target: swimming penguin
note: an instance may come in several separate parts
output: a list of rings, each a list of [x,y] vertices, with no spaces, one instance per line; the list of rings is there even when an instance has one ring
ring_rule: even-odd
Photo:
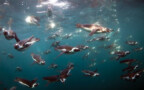
[[[128,65],[132,63],[138,61],[135,59],[126,59],[119,62],[121,63],[128,64]]]
[[[22,68],[18,66],[17,66],[15,71],[20,72],[22,71]]]
[[[68,53],[66,54],[77,52],[81,50],[77,47],[73,47],[65,45],[63,46],[57,46],[55,49],[64,53]]]
[[[14,80],[17,82],[30,88],[34,88],[40,84],[36,83],[37,79],[30,81],[25,79],[19,78],[18,77]]]
[[[124,57],[128,55],[129,53],[130,55],[130,51],[117,51],[113,53],[118,56],[116,59],[117,60],[118,60],[122,57]]]
[[[143,47],[139,47],[132,50],[136,51],[134,52],[138,51],[142,51],[143,49]]]
[[[68,68],[66,68],[60,72],[59,78],[60,76],[60,80],[63,84],[66,80],[66,78],[70,76],[70,73],[73,68],[74,68],[74,64],[73,63],[69,63],[67,67]]]
[[[91,33],[88,35],[91,36],[94,34],[99,33],[108,33],[114,31],[112,30],[99,25],[89,24],[76,24],[77,29],[78,28],[81,28]]]
[[[49,81],[48,82],[47,86],[49,83],[55,82],[58,82],[59,80],[59,75],[55,75],[53,76],[43,77],[43,80]]]
[[[138,42],[136,41],[126,41],[126,44],[133,46],[138,45]]]
[[[39,38],[35,38],[32,36],[28,38],[23,40],[16,39],[17,42],[14,46],[15,49],[19,51],[22,51],[26,49],[32,45],[36,42],[40,41],[40,39]]]
[[[33,53],[31,53],[32,58],[34,61],[34,63],[37,63],[43,65],[45,64],[45,61],[41,58],[42,57]]]
[[[50,64],[52,65],[48,66],[48,69],[53,69],[51,68],[55,69],[58,68],[58,64]]]
[[[55,47],[60,46],[60,41],[54,41],[51,45],[51,47]]]
[[[7,30],[3,28],[3,30],[2,28],[3,34],[7,40],[11,40],[15,38],[18,38],[16,34],[13,30]]]
[[[56,57],[58,57],[65,53],[66,54],[71,54],[77,52],[79,52],[81,50],[77,47],[73,47],[65,45],[63,46],[58,46],[54,49],[62,52]]]
[[[16,90],[16,88],[18,87],[14,86],[9,89],[10,90]]]
[[[47,9],[47,13],[45,14],[49,17],[52,17],[53,13],[52,10],[52,6],[49,5]]]
[[[28,24],[40,26],[39,21],[40,23],[40,18],[36,16],[28,16],[25,20]]]
[[[101,75],[97,72],[97,70],[94,71],[86,70],[81,71],[83,72],[85,76],[89,76],[93,77]]]
[[[144,72],[144,69],[141,69],[130,73],[126,73],[126,74],[120,76],[121,79],[131,81],[136,81],[137,78],[141,77],[143,72]]]
[[[124,68],[122,71],[126,72],[124,71],[131,72],[135,70],[140,66],[138,65],[134,65],[136,66],[131,65],[128,65],[128,67]]]

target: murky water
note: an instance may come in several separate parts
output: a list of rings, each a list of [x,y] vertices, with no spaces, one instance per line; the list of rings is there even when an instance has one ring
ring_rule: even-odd
[[[32,87],[35,90],[77,90],[81,89],[86,90],[94,90],[98,89],[103,90],[110,90],[108,89],[117,90],[128,90],[126,89],[137,90],[143,88],[143,79],[144,81],[143,70],[144,67],[143,62],[143,47],[144,43],[143,41],[144,5],[144,0],[0,0],[0,77],[0,90],[30,90]]]

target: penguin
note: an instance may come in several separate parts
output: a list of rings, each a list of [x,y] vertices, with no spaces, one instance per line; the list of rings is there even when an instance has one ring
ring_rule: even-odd
[[[92,36],[93,34],[100,33],[108,33],[114,31],[112,30],[99,25],[89,24],[76,24],[77,29],[78,28],[81,28],[91,33],[89,33],[89,36]]]
[[[23,40],[16,39],[17,42],[14,46],[15,49],[19,51],[22,51],[26,49],[32,45],[36,42],[40,41],[40,39],[38,38],[34,38],[36,37],[32,36],[28,38]]]
[[[31,53],[32,58],[34,61],[34,63],[39,63],[37,64],[44,65],[45,63],[45,61],[41,58],[42,57],[33,53]]]
[[[21,84],[30,88],[34,88],[38,86],[40,84],[36,83],[37,79],[30,81],[25,79],[19,78],[18,77],[14,80],[17,82]]]

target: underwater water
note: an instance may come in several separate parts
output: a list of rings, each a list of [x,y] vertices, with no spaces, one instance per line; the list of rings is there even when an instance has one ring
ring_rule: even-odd
[[[143,85],[144,79],[143,70],[139,77],[135,80],[124,80],[120,76],[131,72],[127,72],[121,71],[129,65],[121,63],[119,62],[126,59],[136,59],[136,62],[132,63],[132,65],[138,65],[139,67],[132,71],[140,70],[144,68],[143,62],[144,58],[144,50],[135,51],[136,48],[143,47],[144,43],[143,41],[144,35],[143,36],[144,31],[143,27],[144,21],[144,0],[0,0],[0,26],[8,30],[14,30],[21,41],[32,36],[41,39],[32,45],[28,48],[22,51],[19,51],[14,48],[15,40],[7,40],[3,33],[1,29],[0,34],[0,90],[10,90],[11,87],[15,86],[17,90],[30,90],[33,88],[30,88],[15,81],[16,77],[31,80],[37,79],[39,85],[32,89],[36,90],[89,90],[87,89],[93,90],[143,90],[144,86]],[[109,33],[104,33],[89,35],[90,31],[89,33],[82,28],[75,27],[77,23],[82,24],[91,24],[100,25],[104,27],[112,29],[113,31]],[[71,71],[65,82],[63,83],[60,81],[49,83],[45,80],[43,80],[43,77],[58,75],[66,68],[67,68],[69,63],[73,63],[74,67]],[[78,51],[71,54],[64,52],[62,53],[54,47],[53,48],[52,43],[56,41],[60,41],[60,46],[66,45],[70,46],[75,47],[79,45],[85,45],[89,47],[88,49]],[[130,51],[130,54],[117,60],[114,58],[118,56],[109,53],[114,52],[117,51]],[[33,63],[34,61],[31,55],[31,53],[38,55],[40,55],[43,60],[45,60],[45,65],[41,65],[37,63]],[[36,16],[41,20],[37,22],[41,25],[35,24],[29,24],[25,19],[29,16]],[[101,75],[95,76],[85,76],[82,70],[89,70],[93,71],[96,70]],[[87,42],[89,40],[98,37],[102,37],[102,36],[110,38],[109,40],[103,41],[95,40],[97,41]],[[139,43],[136,45],[130,45],[125,42],[127,41],[135,41]],[[47,69],[52,64],[56,64],[59,66],[53,70],[53,68]],[[111,48],[106,48],[107,45],[115,45]],[[22,70],[19,71],[16,67],[20,67]],[[56,35],[58,35],[53,38],[50,36]],[[51,51],[46,53],[47,50]]]

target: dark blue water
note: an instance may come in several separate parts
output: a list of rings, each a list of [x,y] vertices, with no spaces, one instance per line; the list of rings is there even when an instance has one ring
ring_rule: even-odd
[[[21,52],[14,49],[15,40],[6,40],[1,33],[0,38],[0,90],[6,88],[9,90],[12,86],[16,86],[18,90],[30,90],[31,88],[26,87],[15,82],[14,79],[18,77],[24,78],[30,80],[37,78],[40,85],[33,90],[81,90],[79,89],[88,90],[88,89],[93,90],[142,90],[143,86],[144,77],[143,75],[138,79],[134,82],[123,80],[119,77],[123,74],[122,69],[128,65],[118,63],[120,62],[112,59],[113,55],[108,54],[112,50],[102,48],[103,45],[108,45],[116,42],[118,48],[114,49],[121,50],[127,50],[131,51],[135,48],[140,46],[141,48],[144,44],[143,39],[144,38],[143,34],[144,12],[144,4],[143,0],[58,0],[58,2],[67,2],[62,6],[58,5],[57,6],[55,2],[52,7],[53,15],[52,17],[47,17],[45,13],[37,13],[35,12],[47,10],[47,6],[40,8],[36,8],[37,3],[38,4],[37,0],[6,0],[9,2],[9,6],[4,4],[5,0],[0,0],[0,16],[3,16],[0,19],[0,26],[8,28],[8,24],[9,18],[12,18],[13,20],[11,27],[17,34],[20,39],[24,39],[29,37],[33,35],[36,37],[40,38],[40,41],[36,43],[26,50]],[[115,31],[120,30],[115,36],[113,31],[113,33],[106,34],[106,36],[110,36],[110,41],[102,41],[104,42],[97,41],[88,43],[85,41],[95,37],[105,35],[105,34],[96,34],[91,37],[88,36],[89,33],[75,27],[76,23],[86,24],[90,24],[99,23],[104,26],[110,28],[114,29]],[[87,45],[90,47],[96,47],[92,50],[85,50],[78,52],[74,54],[64,54],[59,57],[55,60],[54,58],[61,53],[57,51],[50,45],[55,41],[60,41],[60,45],[68,45],[72,46],[83,45]],[[46,86],[47,82],[42,79],[42,77],[56,75],[67,66],[71,61],[75,66],[70,75],[67,79],[65,83],[58,82],[52,83]],[[133,52],[129,55],[121,59],[133,58],[141,62],[140,68],[144,68],[143,61],[143,51],[138,52]],[[41,20],[40,22],[40,26],[30,25],[25,22],[25,18],[30,15],[39,16]],[[33,61],[30,55],[32,53],[38,54],[46,61],[46,65],[40,65],[36,64],[32,65]],[[100,76],[94,77],[85,77],[81,71],[85,69],[92,70],[98,69]],[[130,46],[125,43],[126,40],[132,40],[140,42],[138,46]],[[60,36],[54,40],[46,39],[50,36],[60,31],[61,31]],[[56,69],[52,69],[48,70],[48,66],[54,62],[60,66]],[[62,36],[71,33],[73,36],[68,39],[62,39]],[[17,66],[19,66],[23,69],[20,73],[15,71]],[[46,27],[52,23],[51,22],[55,23],[56,26],[53,28]],[[52,50],[50,54],[43,54],[44,51],[48,50]],[[88,52],[90,52],[90,55],[84,59],[83,56]],[[10,53],[15,57],[11,59],[7,56]],[[89,65],[95,63],[97,64],[93,67],[89,67]],[[79,33],[75,33],[80,30],[83,31]],[[96,61],[91,61],[94,59]],[[102,61],[105,60],[105,62]]]

